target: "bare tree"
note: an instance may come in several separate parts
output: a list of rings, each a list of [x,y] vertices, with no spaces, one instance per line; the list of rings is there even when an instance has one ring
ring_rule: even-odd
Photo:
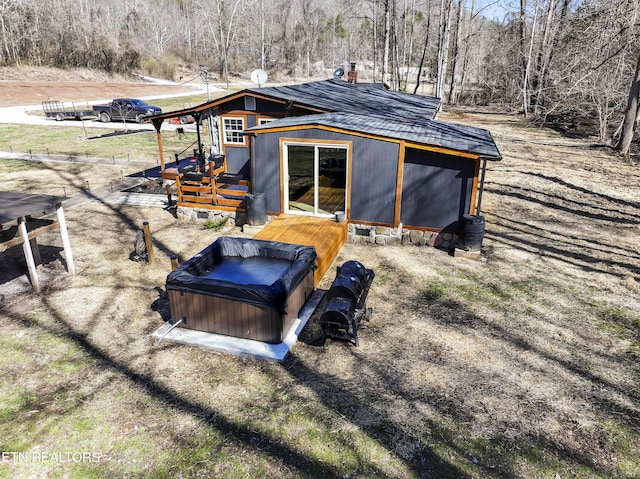
[[[408,14],[409,18],[408,22],[405,18],[405,54],[403,55],[404,79],[404,89],[407,90],[409,79],[413,58],[413,52],[414,32],[416,20],[416,4],[415,0],[411,0]],[[407,11],[406,0],[405,1],[405,12]]]
[[[429,2],[426,16],[427,20],[425,35],[425,39],[422,52],[421,58],[418,67],[416,77],[416,84],[413,93],[416,94],[419,88],[420,88],[424,65],[429,45],[430,32],[431,18],[431,2]]]
[[[457,78],[461,38],[462,17],[463,5],[463,0],[458,0],[456,10],[456,18],[454,36],[452,58],[452,64],[449,89],[448,98],[448,103],[457,103],[457,99],[455,93]]]
[[[15,59],[10,45],[12,42],[11,36],[7,24],[7,20],[11,18],[10,12],[16,7],[16,0],[0,0],[0,29],[2,36],[2,47],[3,55],[0,57],[1,63],[6,63],[13,62]]]
[[[384,19],[383,40],[384,44],[383,51],[383,57],[381,71],[381,79],[383,83],[386,81],[386,75],[388,71],[389,58],[390,50],[390,29],[391,7],[391,0],[382,0],[384,8]]]
[[[435,95],[441,99],[444,94],[444,86],[447,73],[449,56],[451,21],[451,11],[454,0],[441,0],[440,9],[440,17],[438,43],[438,51],[436,79],[436,86]]]
[[[634,76],[629,93],[627,105],[620,138],[615,148],[623,155],[627,156],[629,155],[631,144],[640,119],[640,57],[639,55]]]
[[[533,62],[533,52],[538,21],[539,0],[536,0],[535,4],[528,49],[525,54],[524,63],[524,67],[522,85],[522,93],[523,101],[522,103],[524,116],[528,118],[531,101],[531,96],[530,81]],[[522,3],[527,3],[522,0]]]

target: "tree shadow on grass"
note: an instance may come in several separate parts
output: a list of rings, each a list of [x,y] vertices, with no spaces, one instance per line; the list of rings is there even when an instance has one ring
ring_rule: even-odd
[[[170,407],[187,413],[220,432],[230,441],[251,449],[256,447],[256,433],[252,428],[245,426],[223,416],[214,409],[183,397],[178,391],[157,382],[152,375],[136,372],[124,361],[117,359],[91,341],[87,334],[78,332],[62,317],[58,315],[54,318],[58,330],[53,330],[24,316],[14,318],[26,327],[35,327],[43,331],[71,342],[93,360],[99,368],[121,376],[143,391],[150,397]],[[287,444],[279,438],[262,434],[259,445],[259,450],[275,459],[287,464],[289,468],[299,471],[312,477],[342,477],[339,470],[330,465],[305,455],[292,446]],[[50,313],[55,315],[55,308],[49,304]]]
[[[0,292],[3,292],[3,286],[23,276],[28,279],[28,270],[26,260],[22,248],[14,247],[0,253]],[[43,272],[43,267],[46,271],[45,272],[61,270],[66,264],[66,260],[62,255],[63,248],[44,244],[38,244],[38,249],[41,259],[41,263],[38,267],[38,271],[39,277]]]
[[[557,177],[530,172],[514,171],[516,175],[533,176],[547,182],[535,189],[494,182],[484,190],[498,198],[508,198],[518,203],[521,210],[530,213],[527,221],[509,217],[499,210],[490,214],[500,228],[494,228],[489,221],[487,228],[487,237],[494,242],[532,252],[540,252],[555,259],[591,272],[602,273],[622,278],[634,273],[640,273],[640,256],[638,251],[615,242],[617,236],[621,237],[637,225],[640,218],[639,203],[623,200],[578,186]],[[613,239],[609,240],[607,234]]]

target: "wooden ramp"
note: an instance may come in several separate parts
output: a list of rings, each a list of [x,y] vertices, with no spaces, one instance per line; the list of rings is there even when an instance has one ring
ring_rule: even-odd
[[[347,222],[338,223],[333,219],[309,216],[287,215],[280,215],[255,235],[255,239],[274,241],[315,247],[318,258],[317,262],[318,268],[313,276],[316,287],[333,263],[347,239]]]

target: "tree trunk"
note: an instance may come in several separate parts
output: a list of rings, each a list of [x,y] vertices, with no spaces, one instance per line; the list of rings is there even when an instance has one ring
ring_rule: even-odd
[[[456,14],[456,20],[453,53],[451,76],[448,97],[448,104],[458,104],[456,93],[456,78],[459,60],[461,27],[462,21],[462,6],[463,0],[458,0]]]
[[[528,53],[525,58],[525,68],[522,88],[523,98],[523,111],[525,118],[528,117],[531,103],[530,78],[532,64],[533,50],[538,18],[538,10],[539,0],[536,0],[533,20],[530,37],[529,48]]]
[[[425,41],[423,46],[423,50],[417,73],[416,80],[416,84],[414,89],[413,94],[416,94],[420,86],[420,81],[428,48],[429,40],[431,12],[431,5],[429,2],[429,8],[427,12],[427,23],[426,28]]]
[[[260,62],[260,68],[264,70],[265,68],[265,19],[264,0],[260,0],[260,24],[261,22],[260,31]]]
[[[389,58],[390,41],[389,37],[390,23],[390,4],[391,0],[384,0],[384,42],[383,60],[382,63],[381,79],[383,84],[385,83]]]
[[[468,19],[469,18],[466,35],[464,41],[463,61],[459,92],[458,93],[458,98],[463,97],[466,75],[468,67],[469,59],[469,48],[470,40],[472,37],[473,20],[477,14],[475,12],[475,0],[471,0],[471,5]]]
[[[556,26],[553,27],[549,41],[548,50],[539,74],[539,82],[534,114],[541,114],[541,108],[547,109],[546,102],[546,95],[549,82],[549,76],[553,60],[557,50],[560,46],[559,39],[563,31],[568,13],[569,5],[571,0],[562,0],[560,11],[560,17]]]
[[[413,55],[413,40],[415,24],[415,0],[412,0],[411,5],[411,17],[409,31],[409,40],[407,60],[405,63],[406,71],[405,70],[404,89],[407,90],[408,88],[409,76],[409,72],[411,68],[412,61]]]
[[[523,109],[527,117],[527,95],[526,82],[528,81],[526,77],[527,63],[526,46],[526,12],[527,0],[520,0],[519,34],[520,52],[522,64],[522,79]]]
[[[216,4],[217,8],[218,29],[218,33],[220,41],[221,48],[222,74],[223,79],[225,79],[228,88],[229,81],[228,70],[228,61],[227,52],[228,54],[227,46],[225,40],[224,28],[223,21],[223,8],[224,8],[222,0],[217,0]]]
[[[640,115],[640,55],[637,64],[634,78],[632,82],[629,94],[625,117],[624,119],[621,136],[616,148],[622,155],[627,156],[629,155],[630,148]]]
[[[392,56],[393,88],[395,90],[399,90],[401,85],[400,68],[400,56],[399,52],[398,29],[396,10],[397,8],[396,0],[392,0],[391,34],[392,46]]]
[[[537,54],[536,70],[532,76],[532,108],[534,115],[538,114],[541,105],[544,103],[543,98],[545,88],[544,81],[548,64],[548,60],[551,56],[551,49],[553,44],[552,40],[554,33],[555,26],[553,20],[555,16],[556,6],[556,0],[549,0],[547,4],[545,15],[546,17],[543,23],[542,35]]]
[[[373,0],[372,5],[373,43],[372,45],[373,53],[373,79],[374,83],[376,82],[377,64],[377,50],[378,52],[377,45],[377,10],[376,8],[377,0]],[[384,82],[384,80],[381,81]]]
[[[445,80],[448,67],[449,46],[450,40],[450,31],[451,17],[450,12],[453,0],[441,0],[440,25],[440,29],[438,47],[438,61],[437,68],[436,89],[435,96],[439,98],[443,98]]]

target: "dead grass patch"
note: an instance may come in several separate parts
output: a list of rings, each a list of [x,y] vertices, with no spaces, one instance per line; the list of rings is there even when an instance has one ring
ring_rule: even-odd
[[[6,477],[385,477],[404,478],[417,477],[634,477],[640,475],[637,459],[640,442],[640,319],[638,231],[640,185],[636,166],[582,142],[525,126],[516,116],[466,113],[459,120],[491,129],[505,160],[489,165],[483,208],[487,226],[483,262],[462,261],[435,249],[415,247],[379,247],[349,244],[342,249],[338,263],[356,258],[377,273],[368,300],[375,313],[361,331],[359,349],[337,341],[315,346],[313,324],[282,366],[169,344],[155,345],[149,335],[167,315],[160,296],[173,253],[186,260],[224,233],[178,221],[161,209],[108,205],[93,200],[66,210],[78,275],[69,278],[63,267],[57,235],[43,237],[49,256],[43,271],[44,293],[35,296],[27,287],[13,287],[22,277],[0,284],[3,335],[0,339],[0,445],[2,451],[98,450],[98,463],[34,464],[4,463],[0,469]],[[0,169],[10,188],[20,189],[26,172],[31,188],[47,193],[50,184],[77,184],[100,174],[92,168],[25,168],[14,163],[0,162]],[[151,224],[156,246],[155,265],[130,260],[135,234],[145,220]],[[19,249],[0,255],[0,265],[15,267]],[[326,289],[332,281],[333,271],[320,284]],[[232,228],[223,234],[243,234]]]

